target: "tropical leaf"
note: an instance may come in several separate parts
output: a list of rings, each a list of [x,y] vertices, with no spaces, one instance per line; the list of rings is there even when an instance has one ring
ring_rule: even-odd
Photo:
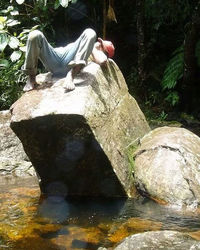
[[[13,16],[19,15],[19,11],[15,10],[14,10],[9,13]]]
[[[23,4],[25,0],[17,0],[15,1],[19,4]]]
[[[184,55],[183,46],[181,46],[172,53],[172,57],[173,56],[168,63],[166,68],[164,72],[163,78],[161,84],[163,90],[168,89],[173,89],[176,85],[178,80],[183,76],[184,66]]]
[[[26,46],[20,46],[19,48],[22,52],[26,52]]]
[[[16,37],[12,36],[11,36],[8,45],[9,43],[10,48],[14,49],[18,48],[18,47],[20,43],[18,39]]]
[[[12,6],[8,6],[7,11],[9,12],[14,10],[14,7]]]
[[[19,49],[18,51],[14,51],[11,55],[10,58],[12,62],[14,62],[18,60],[18,58],[19,60],[22,54],[22,53]]]
[[[0,16],[0,23],[2,23],[6,22],[7,18],[6,16]]]
[[[20,24],[20,22],[16,20],[12,19],[9,19],[6,24],[8,24],[6,25],[10,27]]]
[[[179,99],[180,99],[179,95],[177,91],[172,91],[170,90],[166,98],[164,99],[167,101],[173,106],[174,106],[179,103]]]
[[[36,25],[32,27],[29,31],[31,31],[36,30],[39,26],[40,25]]]
[[[8,18],[4,16],[0,16],[0,30],[3,30],[7,19]]]
[[[0,33],[0,51],[3,51],[6,47],[9,41],[9,38],[7,34],[5,33]]]
[[[69,1],[70,0],[59,0],[61,6],[65,8],[68,7]]]
[[[108,9],[107,16],[109,20],[114,21],[117,23],[117,21],[115,13],[113,8],[111,4],[111,0],[109,0],[109,4]]]
[[[9,61],[5,59],[0,59],[0,68],[4,68],[9,66]]]

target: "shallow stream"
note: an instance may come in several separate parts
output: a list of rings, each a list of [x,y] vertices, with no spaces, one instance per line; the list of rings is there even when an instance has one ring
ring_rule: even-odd
[[[188,232],[197,239],[200,239],[200,215],[199,211],[188,211],[181,209],[160,205],[145,198],[135,199],[96,199],[92,198],[72,199],[64,199],[53,196],[49,198],[41,198],[37,180],[33,177],[26,179],[1,179],[0,190],[0,200],[1,204],[0,217],[0,249],[19,250],[59,250],[82,249],[97,249],[101,246],[109,247],[113,247],[125,237],[136,233],[155,230],[175,230],[183,232]]]

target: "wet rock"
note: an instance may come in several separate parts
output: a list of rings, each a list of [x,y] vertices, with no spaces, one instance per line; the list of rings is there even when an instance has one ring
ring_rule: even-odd
[[[35,172],[30,161],[28,157],[25,153],[23,149],[23,147],[19,139],[13,132],[10,127],[10,123],[11,115],[8,109],[5,111],[0,111],[0,165],[0,176],[26,177],[27,176],[35,176]]]
[[[119,244],[115,249],[116,250],[132,250],[130,249],[137,250],[148,250],[163,249],[173,250],[194,249],[200,249],[200,242],[195,240],[189,236],[185,234],[179,232],[173,231],[156,231],[154,232],[148,232],[136,234],[128,237]]]
[[[126,222],[122,222],[114,223],[112,227],[109,232],[109,235],[108,240],[113,243],[116,243],[120,241],[126,237],[136,232],[142,232],[151,230],[153,231],[160,230],[162,226],[162,223],[144,219],[133,217],[134,218],[129,218]]]
[[[163,128],[158,128],[152,131],[141,140],[141,144],[135,153],[134,157],[135,161],[135,166],[134,170],[135,182],[138,189],[142,194],[162,203],[166,203],[180,205],[189,205],[195,207],[200,203],[200,138],[191,132],[183,128],[167,127],[161,127]]]
[[[23,143],[24,148],[39,175],[41,179],[41,188],[43,192],[48,192],[55,189],[54,183],[66,186],[65,193],[69,195],[116,196],[128,196],[133,197],[136,191],[133,184],[132,170],[125,150],[132,141],[136,141],[147,133],[150,129],[136,101],[129,95],[126,83],[117,65],[111,60],[102,68],[93,62],[87,65],[75,80],[76,88],[74,91],[66,92],[63,87],[64,78],[59,80],[44,84],[32,91],[24,94],[12,107],[12,118],[11,127]]]

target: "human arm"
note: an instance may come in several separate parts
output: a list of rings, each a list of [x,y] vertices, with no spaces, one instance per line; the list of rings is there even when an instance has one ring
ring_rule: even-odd
[[[103,51],[101,44],[98,42],[97,41],[94,45],[94,47],[92,53],[93,61],[97,63],[98,64],[102,65],[105,64],[108,58],[104,52]]]

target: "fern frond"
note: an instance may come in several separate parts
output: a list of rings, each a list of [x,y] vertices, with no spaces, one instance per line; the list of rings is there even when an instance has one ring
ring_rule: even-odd
[[[163,90],[168,89],[172,89],[176,86],[177,82],[183,75],[184,65],[184,56],[183,45],[179,47],[172,53],[172,57],[168,63],[163,75],[163,78],[161,84]]]

